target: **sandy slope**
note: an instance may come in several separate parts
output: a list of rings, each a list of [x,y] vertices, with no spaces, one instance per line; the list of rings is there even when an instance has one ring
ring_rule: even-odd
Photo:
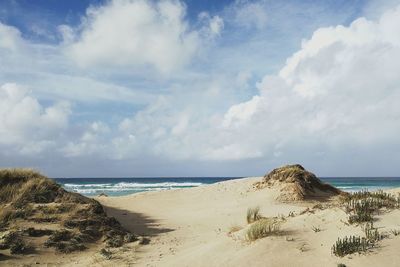
[[[148,236],[151,240],[148,245],[140,246],[133,244],[127,245],[123,248],[113,249],[113,259],[106,260],[95,250],[69,255],[57,255],[35,258],[27,262],[51,263],[55,266],[63,265],[72,266],[274,266],[335,266],[339,263],[344,263],[348,266],[400,266],[400,236],[392,235],[380,242],[380,246],[366,255],[353,255],[349,257],[339,258],[331,255],[331,247],[338,237],[353,234],[363,234],[360,227],[346,225],[347,215],[340,208],[312,208],[316,203],[283,204],[275,201],[278,191],[270,189],[255,190],[252,185],[262,178],[244,178],[195,188],[143,193],[120,197],[101,197],[97,199],[106,207],[108,215],[114,216],[127,228],[138,234]],[[286,221],[281,228],[282,232],[281,236],[272,236],[253,242],[247,242],[239,232],[228,234],[232,226],[246,227],[246,212],[248,207],[260,206],[263,216],[286,216]],[[381,214],[375,224],[380,227],[381,234],[396,229],[400,230],[400,210]],[[318,226],[322,231],[316,233],[311,229]],[[295,212],[295,217],[288,217],[289,212]],[[311,212],[301,213],[310,207]]]
[[[397,251],[400,247],[400,236],[391,236],[380,243],[380,247],[367,255],[354,255],[344,258],[339,258],[331,255],[331,247],[338,237],[353,234],[362,234],[360,227],[346,225],[347,216],[340,208],[317,209],[298,215],[308,207],[313,207],[315,203],[282,204],[275,201],[278,192],[270,189],[254,190],[251,185],[262,178],[245,178],[196,188],[157,192],[150,192],[115,198],[99,198],[102,204],[106,206],[109,214],[116,217],[126,227],[151,238],[150,244],[139,248],[135,253],[126,253],[123,257],[129,257],[139,266],[335,266],[339,263],[344,263],[349,266],[399,266],[400,256]],[[262,214],[266,216],[288,215],[292,210],[297,214],[293,217],[288,217],[282,227],[283,234],[279,236],[269,237],[250,243],[246,241],[239,235],[229,235],[230,228],[235,225],[244,227],[247,207],[260,206]],[[378,216],[377,226],[381,227],[380,232],[388,232],[392,229],[400,229],[400,210]],[[318,227],[322,230],[316,233],[312,230],[313,226]]]

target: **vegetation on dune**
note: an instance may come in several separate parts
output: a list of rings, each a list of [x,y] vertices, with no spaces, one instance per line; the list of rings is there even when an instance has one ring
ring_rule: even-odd
[[[321,231],[322,230],[318,227],[312,226],[313,233],[314,231],[316,233]]]
[[[348,220],[350,224],[356,223],[373,222],[373,215],[383,208],[389,209],[400,208],[400,197],[387,193],[383,192],[382,190],[374,192],[370,192],[365,190],[363,191],[357,192],[349,194],[344,198],[344,203],[345,209],[349,216]]]
[[[251,224],[246,233],[246,237],[249,241],[253,241],[262,238],[275,234],[279,231],[280,227],[279,223],[276,220],[268,218],[262,218]]]
[[[260,209],[259,207],[255,207],[253,208],[248,208],[247,213],[246,219],[249,224],[261,219],[262,217],[259,211],[260,211]]]
[[[389,209],[400,208],[400,197],[381,191],[369,192],[366,190],[349,194],[344,198],[343,202],[345,210],[349,215],[348,220],[350,224],[356,223],[362,225],[365,237],[356,236],[352,236],[341,239],[339,238],[332,247],[332,253],[337,256],[342,257],[346,255],[358,252],[366,252],[371,248],[375,247],[378,242],[383,239],[383,235],[379,233],[378,229],[373,226],[374,215],[384,208]]]
[[[316,177],[316,175],[308,171],[302,166],[298,164],[293,165],[288,165],[277,168],[273,170],[264,176],[263,181],[255,184],[256,188],[262,188],[266,186],[273,186],[277,185],[284,186],[284,188],[278,199],[285,201],[296,201],[310,199],[324,199],[343,194],[346,194],[338,189],[328,184],[324,183]]]
[[[60,252],[67,253],[86,249],[86,245],[102,239],[107,247],[119,247],[126,243],[136,241],[137,237],[123,228],[115,218],[108,217],[100,203],[94,200],[75,193],[67,192],[55,182],[35,171],[27,169],[2,169],[0,173],[0,250],[9,249],[11,253],[25,253],[32,248],[27,243],[28,238],[47,237],[41,246],[53,249]],[[53,230],[36,228],[36,225],[45,226],[51,222]]]

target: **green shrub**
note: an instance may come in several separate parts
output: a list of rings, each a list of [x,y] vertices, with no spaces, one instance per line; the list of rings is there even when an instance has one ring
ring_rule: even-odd
[[[370,243],[374,243],[381,240],[383,238],[381,234],[379,232],[377,228],[374,228],[372,221],[371,223],[366,223],[363,228],[365,235],[365,236]]]
[[[358,252],[366,252],[369,246],[367,239],[363,237],[356,236],[352,236],[348,237],[347,236],[342,239],[339,238],[333,246],[332,249],[332,253],[337,256],[342,257],[346,255],[351,254]]]
[[[378,232],[377,228],[374,228],[373,223],[366,223],[363,228],[365,235],[365,237],[354,236],[346,237],[342,239],[339,238],[336,242],[332,247],[332,253],[337,256],[342,257],[346,255],[358,252],[365,252],[369,249],[375,246],[376,242],[380,241],[382,239],[382,235]]]

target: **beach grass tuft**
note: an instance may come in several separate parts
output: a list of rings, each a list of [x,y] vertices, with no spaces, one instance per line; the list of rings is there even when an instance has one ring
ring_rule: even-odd
[[[261,219],[262,217],[259,211],[260,211],[260,209],[259,207],[255,207],[253,208],[248,208],[247,213],[247,223],[252,223]]]
[[[279,224],[276,220],[267,218],[263,218],[258,220],[251,224],[247,231],[246,236],[249,241],[253,241],[268,236],[278,233],[279,229]]]

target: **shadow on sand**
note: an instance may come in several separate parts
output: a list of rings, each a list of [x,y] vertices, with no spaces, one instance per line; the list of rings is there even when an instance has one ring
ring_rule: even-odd
[[[115,217],[121,224],[124,228],[135,234],[142,236],[149,237],[153,237],[163,233],[174,231],[176,229],[172,229],[163,227],[159,220],[150,217],[142,213],[137,213],[130,211],[113,207],[108,207],[110,206],[103,205],[108,216]]]

